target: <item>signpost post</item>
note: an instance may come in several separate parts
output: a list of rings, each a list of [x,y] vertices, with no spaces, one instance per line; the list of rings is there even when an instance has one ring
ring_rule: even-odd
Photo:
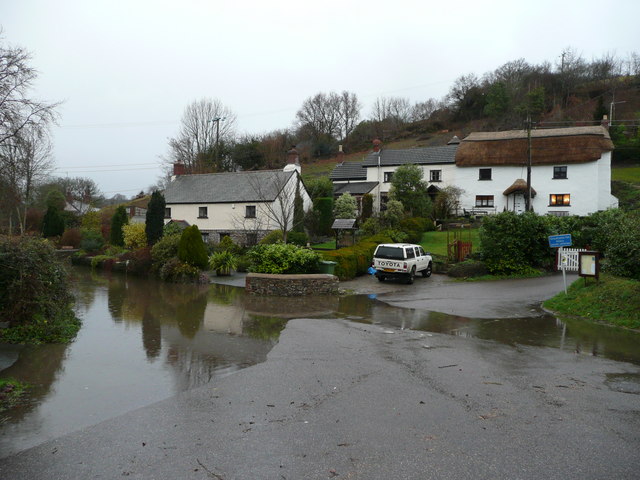
[[[567,294],[566,270],[567,262],[567,256],[563,252],[563,247],[572,245],[572,241],[571,234],[564,234],[560,235],[552,235],[548,237],[549,243],[550,248],[558,248],[558,257],[560,260],[563,277],[565,294]]]

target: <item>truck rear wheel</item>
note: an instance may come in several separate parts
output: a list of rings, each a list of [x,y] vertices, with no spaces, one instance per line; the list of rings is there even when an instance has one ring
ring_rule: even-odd
[[[407,280],[407,284],[412,284],[414,283],[415,275],[416,270],[414,266],[408,275]]]

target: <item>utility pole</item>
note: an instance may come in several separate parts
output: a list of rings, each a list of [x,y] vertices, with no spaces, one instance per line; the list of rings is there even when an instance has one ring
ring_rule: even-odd
[[[526,122],[527,136],[528,145],[527,176],[526,183],[527,181],[526,192],[526,211],[531,211],[532,207],[531,202],[531,180],[532,158],[531,133],[531,118],[528,113]]]
[[[218,149],[219,141],[219,125],[220,121],[224,121],[226,117],[217,117],[215,118],[210,120],[210,122],[215,122],[216,126],[215,150],[215,159],[217,164],[219,165],[219,147]]]

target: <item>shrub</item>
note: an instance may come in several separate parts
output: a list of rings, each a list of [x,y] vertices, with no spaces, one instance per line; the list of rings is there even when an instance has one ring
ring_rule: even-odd
[[[249,269],[251,265],[251,261],[248,255],[242,255],[237,258],[236,272],[247,272]]]
[[[484,263],[479,261],[471,260],[467,260],[451,266],[448,271],[448,275],[452,277],[464,278],[469,277],[474,277],[478,276],[487,275],[489,271]]]
[[[149,245],[153,245],[162,237],[163,233],[165,209],[166,202],[164,196],[159,192],[156,189],[152,194],[148,204],[146,215],[145,228],[146,238]]]
[[[127,267],[127,271],[137,275],[148,275],[151,270],[152,265],[151,248],[147,246],[134,251],[125,253],[120,259],[124,261],[130,261]]]
[[[95,211],[91,211],[93,212],[88,212],[82,216],[81,222],[81,226],[83,230],[92,230],[97,232],[101,231],[102,220],[100,214]]]
[[[0,331],[0,340],[21,343],[60,343],[69,341],[78,331],[81,323],[75,317],[71,308],[73,298],[69,292],[66,271],[56,256],[52,246],[44,240],[26,237],[17,239],[0,236],[0,319],[9,322],[11,328]]]
[[[289,243],[300,246],[306,246],[308,242],[308,236],[303,232],[298,232],[292,231],[288,233],[288,243]]]
[[[178,256],[179,260],[190,265],[204,269],[208,267],[208,253],[200,232],[197,225],[192,225],[184,230],[181,236],[178,246]]]
[[[320,257],[316,252],[290,244],[276,243],[278,244],[259,245],[252,248],[248,253],[252,263],[251,271],[258,273],[281,274],[292,274],[315,273],[319,272],[319,265]]]
[[[123,231],[124,245],[127,249],[134,250],[144,248],[147,244],[145,229],[145,225],[141,223],[131,223],[133,224],[124,225],[122,228]]]
[[[603,266],[605,270],[615,275],[633,279],[640,280],[640,215],[630,213],[624,217],[616,224],[612,228],[610,232],[610,240],[604,250],[606,256],[606,260]]]
[[[545,219],[532,212],[526,212],[522,214],[516,214],[512,212],[504,212],[493,216],[489,216],[484,219],[480,232],[481,248],[487,267],[491,273],[500,275],[521,274],[529,274],[539,267],[549,267],[553,259],[548,244],[548,232]]]
[[[83,229],[81,233],[82,234],[82,238],[80,242],[80,248],[88,253],[94,253],[98,252],[103,248],[105,243],[103,238],[100,232],[93,230]]]
[[[217,275],[221,276],[230,274],[231,270],[237,268],[237,258],[232,252],[227,250],[222,250],[224,251],[219,251],[213,254],[209,257],[209,268],[216,271]]]
[[[385,235],[378,235],[366,238],[353,246],[323,253],[324,259],[336,262],[335,274],[342,280],[347,280],[366,273],[371,263],[376,246],[381,243],[388,243],[393,240]]]
[[[177,258],[178,252],[178,245],[180,241],[181,234],[175,234],[171,235],[165,235],[151,248],[152,268],[153,271],[158,272],[171,258]]]
[[[240,253],[243,249],[239,245],[235,244],[230,236],[226,236],[221,239],[220,243],[216,246],[215,251],[222,251],[229,252],[235,255]]]
[[[260,242],[260,244],[269,244],[282,243],[283,241],[283,234],[281,230],[276,230],[269,232]]]
[[[176,258],[172,258],[163,265],[159,272],[160,278],[163,280],[176,283],[187,283],[199,281],[200,275],[200,270],[196,267],[180,261]]]
[[[110,238],[111,245],[124,246],[123,226],[128,224],[128,217],[124,206],[118,206],[113,216],[111,221]]]
[[[59,211],[53,207],[49,207],[43,219],[43,228],[42,232],[44,237],[53,237],[62,235],[64,231],[64,222],[61,216]]]
[[[317,234],[322,235],[331,235],[331,228],[333,217],[333,199],[329,197],[322,197],[314,200],[313,204],[313,208],[317,213]]]
[[[176,234],[181,235],[183,230],[182,226],[179,223],[175,222],[170,222],[166,224],[165,224],[163,228],[163,236],[173,235]]]
[[[64,231],[61,238],[60,243],[63,246],[71,246],[74,248],[79,248],[81,241],[81,231],[77,228],[72,228]]]

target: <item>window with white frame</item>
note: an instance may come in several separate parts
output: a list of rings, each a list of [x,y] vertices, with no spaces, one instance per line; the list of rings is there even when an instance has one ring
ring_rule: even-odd
[[[492,195],[477,195],[476,197],[475,206],[478,207],[494,207],[494,196]]]
[[[442,171],[440,170],[430,170],[430,181],[433,182],[441,182],[442,180]]]
[[[384,183],[389,183],[392,181],[393,173],[395,172],[384,172]]]
[[[208,218],[208,207],[199,207],[198,210],[198,218]]]
[[[550,194],[549,199],[549,206],[570,206],[570,194]]]

